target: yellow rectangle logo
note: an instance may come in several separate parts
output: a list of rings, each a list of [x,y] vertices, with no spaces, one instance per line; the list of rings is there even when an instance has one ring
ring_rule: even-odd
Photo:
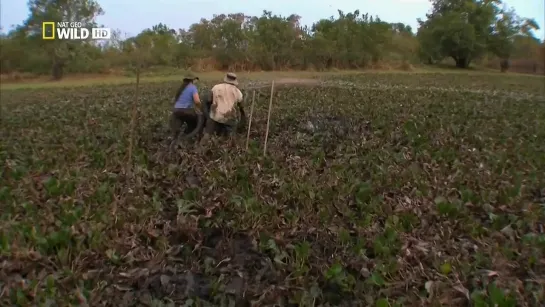
[[[42,36],[43,40],[54,40],[55,38],[55,22],[43,22],[42,25]],[[49,26],[51,27],[51,35],[48,36],[47,34],[46,27]]]

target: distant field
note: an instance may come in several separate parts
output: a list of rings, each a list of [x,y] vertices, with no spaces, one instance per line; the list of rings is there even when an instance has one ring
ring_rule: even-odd
[[[259,80],[270,80],[280,78],[324,78],[338,76],[369,74],[373,75],[380,74],[450,74],[465,75],[470,74],[474,76],[495,76],[497,79],[500,75],[507,80],[518,77],[543,79],[543,76],[535,75],[525,75],[513,73],[505,74],[501,74],[493,70],[479,70],[475,71],[427,67],[413,69],[409,71],[383,70],[362,72],[360,71],[342,71],[320,72],[302,71],[254,72],[242,72],[237,74],[242,81]],[[104,85],[115,85],[133,83],[137,80],[135,76],[113,75],[77,75],[73,76],[68,76],[60,81],[51,81],[49,76],[27,79],[16,81],[5,76],[0,83],[0,90],[47,88]],[[166,82],[180,80],[183,75],[183,70],[176,74],[171,71],[144,71],[141,77],[142,82]],[[201,73],[195,73],[202,81],[217,82],[223,78],[224,72],[205,72]]]
[[[95,75],[91,76],[70,76],[60,81],[51,81],[48,77],[44,77],[17,82],[11,81],[4,81],[1,85],[2,90],[37,88],[69,87],[78,86],[111,85],[116,85],[132,83],[136,81],[136,76],[103,75]],[[330,72],[326,73],[306,72],[253,72],[249,73],[238,73],[239,78],[243,80],[267,80],[276,78],[293,77],[311,78],[324,76],[353,74],[357,72]],[[183,76],[183,70],[175,75],[170,74],[152,73],[143,73],[141,78],[142,82],[159,82],[180,81]],[[221,72],[206,72],[204,73],[195,73],[202,81],[217,82],[221,81],[225,73]]]
[[[4,162],[0,184],[1,219],[0,224],[1,306],[26,306],[44,303],[123,306],[250,306],[458,306],[537,306],[545,300],[545,107],[544,77],[508,74],[429,71],[425,73],[278,73],[240,74],[242,89],[259,88],[250,136],[250,150],[245,150],[245,134],[230,140],[215,139],[198,150],[192,143],[169,153],[167,123],[179,77],[146,78],[141,87],[131,165],[127,166],[129,151],[129,125],[134,94],[134,78],[56,83],[2,84],[0,159]],[[269,81],[277,80],[266,157],[262,155],[269,99]],[[201,74],[200,91],[209,88],[222,74]]]

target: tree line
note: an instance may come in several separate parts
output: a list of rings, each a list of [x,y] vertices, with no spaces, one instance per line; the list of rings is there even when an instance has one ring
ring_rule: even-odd
[[[96,26],[96,17],[105,13],[96,0],[29,0],[30,14],[25,21],[0,38],[0,69],[2,74],[18,73],[49,74],[59,80],[67,73],[101,73],[138,66],[148,67],[163,66],[197,70],[224,70],[241,71],[264,70],[298,70],[361,69],[393,63],[402,67],[417,63],[434,64],[450,58],[458,68],[465,68],[484,59],[497,59],[505,71],[511,59],[529,59],[534,71],[545,64],[545,44],[534,36],[533,31],[539,28],[535,20],[519,17],[513,9],[506,9],[500,0],[431,0],[432,8],[425,20],[418,20],[419,26],[416,30],[402,23],[388,22],[358,10],[348,13],[338,10],[337,16],[317,21],[310,26],[301,25],[299,15],[281,16],[265,10],[261,16],[248,16],[241,13],[215,15],[210,19],[203,19],[186,29],[174,29],[160,23],[132,37],[123,38],[120,31],[114,31],[112,39],[104,43],[93,41],[42,40],[42,21],[79,21],[90,27]]]

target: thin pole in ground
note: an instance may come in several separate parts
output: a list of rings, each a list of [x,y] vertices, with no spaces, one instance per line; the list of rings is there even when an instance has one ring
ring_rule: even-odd
[[[137,108],[139,97],[139,93],[140,71],[140,66],[139,63],[136,69],[136,81],[135,100],[133,103],[132,107],[132,111],[130,125],[130,129],[129,144],[128,153],[127,170],[129,170],[132,162],[132,155],[135,125],[137,114]]]
[[[268,113],[266,131],[264,143],[263,155],[265,156],[266,154],[267,144],[269,131],[270,125],[270,119],[272,106],[274,89],[274,81],[273,79],[271,86],[271,90],[269,106]]]
[[[249,144],[249,140],[251,127],[253,114],[254,107],[255,101],[255,94],[256,94],[255,90],[253,90],[252,101],[249,118],[249,122],[247,132],[246,145],[245,149],[248,150]]]

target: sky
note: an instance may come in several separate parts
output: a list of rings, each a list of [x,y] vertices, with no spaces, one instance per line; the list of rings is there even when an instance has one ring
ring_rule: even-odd
[[[129,36],[135,35],[144,29],[149,28],[161,22],[174,29],[186,28],[204,18],[211,19],[213,14],[244,13],[248,15],[260,16],[264,9],[287,17],[293,13],[301,16],[301,23],[309,26],[315,21],[332,16],[337,16],[337,8],[347,13],[359,9],[361,13],[368,13],[388,22],[402,22],[413,27],[414,32],[417,28],[417,18],[425,18],[425,14],[430,10],[431,6],[428,0],[338,0],[334,1],[304,0],[277,0],[263,1],[237,0],[151,0],[97,0],[106,13],[97,19],[98,23],[113,29],[119,29],[123,33]],[[0,0],[0,25],[4,32],[9,31],[12,25],[21,24],[28,15],[27,1],[19,0]],[[534,18],[541,28],[545,27],[545,0],[506,0],[506,4],[514,8],[520,16]],[[535,33],[538,38],[545,39],[545,32],[543,28]]]

